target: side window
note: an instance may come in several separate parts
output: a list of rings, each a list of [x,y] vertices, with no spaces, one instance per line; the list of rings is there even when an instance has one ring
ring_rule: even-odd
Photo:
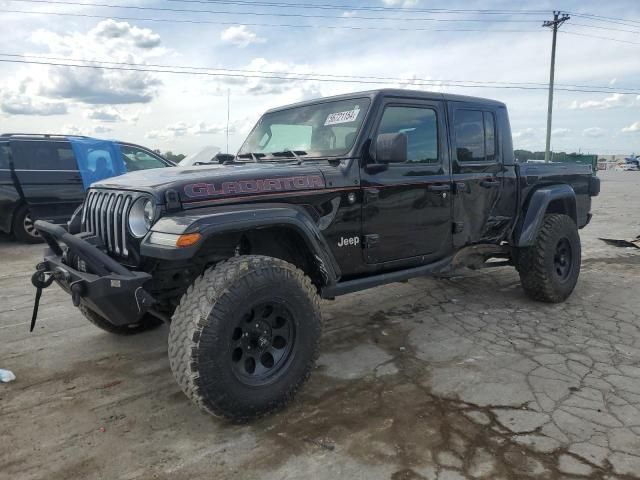
[[[407,161],[412,162],[435,164],[439,162],[438,147],[438,137],[437,116],[435,110],[430,108],[389,106],[384,111],[377,134],[390,133],[403,133],[407,136],[408,144]]]
[[[495,126],[495,122],[493,113],[488,112],[484,112],[484,126],[485,138],[486,160],[491,162],[496,161],[496,143]]]
[[[10,149],[9,145],[5,143],[6,144],[0,144],[0,169],[9,169],[10,167]]]
[[[126,166],[127,171],[131,172],[132,171],[166,167],[167,165],[159,158],[152,155],[148,152],[142,149],[130,146],[120,145],[121,151],[123,156],[123,160]]]
[[[92,183],[115,176],[116,169],[114,167],[112,158],[110,152],[105,150],[95,149],[88,152],[87,157],[87,165],[90,180]]]
[[[454,128],[455,132],[456,153],[458,161],[463,162],[478,162],[487,161],[492,162],[496,160],[496,144],[495,121],[493,113],[474,110],[466,110],[462,109],[455,112]]]
[[[58,164],[62,170],[78,170],[76,159],[71,146],[67,144],[62,145],[58,145],[56,151],[57,149]]]
[[[466,110],[458,110],[455,115],[455,127],[456,151],[458,160],[462,162],[481,161],[485,160],[484,128],[483,121],[483,113],[480,111]]]
[[[70,144],[63,142],[38,140],[34,141],[21,141],[11,142],[11,148],[15,156],[15,169],[41,170],[70,170],[74,171],[78,169],[77,163]]]

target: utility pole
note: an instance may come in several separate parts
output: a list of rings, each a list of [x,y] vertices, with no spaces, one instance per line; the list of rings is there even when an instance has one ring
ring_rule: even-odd
[[[226,135],[226,148],[225,153],[229,153],[229,129],[230,109],[230,89],[228,89],[227,102],[227,114]]]
[[[551,153],[550,149],[551,141],[552,114],[553,104],[554,82],[555,64],[556,40],[558,27],[571,18],[566,14],[561,15],[561,11],[554,11],[554,21],[545,21],[542,26],[545,27],[552,27],[553,31],[552,40],[550,75],[548,99],[548,110],[547,121],[546,140],[545,161],[548,162],[551,160]]]

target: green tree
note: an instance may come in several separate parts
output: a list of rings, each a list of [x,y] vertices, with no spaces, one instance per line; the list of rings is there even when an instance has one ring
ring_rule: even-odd
[[[187,156],[183,154],[175,154],[171,151],[169,151],[162,153],[160,150],[156,149],[155,152],[161,155],[168,160],[173,161],[171,162],[177,163],[184,159]]]

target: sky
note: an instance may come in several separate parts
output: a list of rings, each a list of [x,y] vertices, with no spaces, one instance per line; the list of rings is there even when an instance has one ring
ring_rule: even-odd
[[[212,144],[227,151],[227,114],[229,118],[228,151],[235,152],[261,114],[269,108],[318,97],[385,87],[409,88],[486,97],[506,102],[510,113],[515,149],[544,150],[552,31],[541,24],[552,17],[553,9],[569,12],[573,17],[560,27],[557,46],[552,146],[553,150],[605,154],[640,154],[640,4],[637,0],[516,2],[510,1],[356,0],[147,0],[0,0],[0,17],[5,28],[0,29],[0,131],[78,134],[128,141],[163,151],[190,154]],[[23,61],[91,65],[98,61],[123,70],[23,63]],[[536,89],[498,88],[490,82],[524,83]],[[559,89],[567,85],[580,85],[583,91],[598,87],[599,92],[570,92]],[[428,9],[483,10],[479,12],[424,11]],[[487,10],[508,12],[500,15],[487,14]],[[139,71],[142,64],[146,69],[178,72]],[[335,82],[337,75],[350,82]],[[352,76],[365,77],[359,84]],[[220,76],[235,73],[246,77]]]

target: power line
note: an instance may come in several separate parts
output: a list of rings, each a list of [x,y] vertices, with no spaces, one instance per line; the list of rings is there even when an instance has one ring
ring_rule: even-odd
[[[607,40],[616,42],[629,44],[636,45],[640,45],[640,42],[636,42],[608,37],[593,35],[586,34],[573,31],[562,30],[560,33],[571,35],[591,38],[603,40]]]
[[[102,60],[91,60],[74,58],[0,52],[0,56],[13,58],[46,60],[72,62],[78,62],[101,65],[99,64],[122,66],[128,66],[144,68],[151,68],[211,71],[247,73],[255,73],[267,75],[281,75],[283,71],[274,71],[243,69],[236,69],[217,67],[206,67],[182,65],[152,64],[142,64],[130,62],[118,62]],[[534,82],[490,81],[439,79],[428,79],[416,77],[411,78],[395,77],[327,74],[315,72],[302,73],[296,72],[287,72],[286,74],[291,80],[302,79],[309,77],[324,77],[336,79],[383,80],[396,83],[411,81],[416,81],[420,82],[456,84],[503,85],[534,86],[546,86],[548,83]],[[640,94],[640,88],[632,88],[592,85],[570,84],[555,84],[569,88],[579,88],[603,90],[603,93],[614,93],[606,90],[625,91],[632,94]]]
[[[139,72],[196,75],[228,78],[264,79],[298,81],[312,81],[336,83],[367,84],[393,85],[399,83],[382,80],[372,80],[341,79],[313,77],[309,76],[304,78],[287,76],[287,74],[272,75],[212,72],[208,71],[189,71],[157,68],[116,66],[77,64],[10,59],[0,59],[1,63],[8,63],[40,65],[92,69],[99,69],[119,71],[132,71]],[[547,90],[546,86],[499,85],[447,83],[436,80],[425,80],[415,81],[411,79],[403,80],[414,86],[445,86],[467,88],[514,89],[519,90]],[[617,93],[623,95],[637,95],[637,92],[606,92],[596,89],[563,88],[556,88],[563,91],[582,93]]]
[[[481,32],[514,33],[537,32],[537,30],[507,29],[495,30],[465,28],[457,29],[446,29],[414,27],[379,27],[340,25],[316,25],[257,23],[239,22],[235,21],[223,22],[203,20],[173,19],[165,19],[103,15],[72,13],[33,11],[12,10],[2,9],[0,14],[12,13],[76,17],[83,18],[89,18],[108,19],[132,21],[143,21],[167,23],[178,23],[237,26],[238,25],[268,27],[300,28],[321,29],[376,31],[419,31],[442,32]]]
[[[640,34],[640,30],[635,30],[621,29],[617,28],[594,25],[580,23],[572,22],[571,25],[574,26],[578,26],[592,28],[596,29],[612,31],[630,33],[636,34]]]
[[[266,7],[285,8],[316,9],[332,9],[356,11],[386,11],[395,12],[402,11],[441,14],[439,13],[454,14],[466,14],[471,13],[487,15],[540,14],[544,14],[548,12],[547,10],[524,10],[484,9],[453,9],[423,8],[399,6],[390,7],[380,6],[345,5],[333,4],[315,4],[311,3],[287,2],[232,0],[167,0],[171,2],[182,3],[211,4],[242,5]]]
[[[42,15],[99,19],[109,19],[142,22],[215,25],[224,26],[236,26],[241,25],[257,27],[293,28],[366,31],[404,31],[449,32],[472,32],[495,33],[541,33],[537,30],[509,29],[485,29],[463,28],[452,29],[444,28],[402,27],[378,27],[347,25],[320,25],[249,22],[196,20],[184,19],[167,19],[143,17],[136,17],[57,12],[13,10],[3,9],[0,14],[8,14],[12,13]],[[561,33],[631,44],[640,44],[640,43],[608,37],[590,35],[571,31],[563,31]],[[404,19],[395,19],[401,21]]]
[[[381,17],[351,16],[347,17],[331,15],[312,15],[292,13],[237,12],[227,11],[195,9],[138,6],[111,4],[86,3],[74,1],[52,0],[8,0],[14,2],[45,4],[66,5],[126,9],[141,11],[150,11],[180,13],[207,13],[212,14],[235,15],[271,16],[284,17],[317,18],[359,20],[388,20],[409,21],[452,22],[465,23],[470,22],[493,23],[538,23],[538,20],[500,19],[447,19],[411,17]],[[640,34],[640,30],[633,30],[613,28],[608,26],[602,26],[572,22],[572,25],[589,28],[629,33]],[[433,14],[450,13],[455,12],[443,9],[423,9]],[[583,18],[594,19],[592,15],[582,15]],[[214,2],[209,0],[198,3],[210,4]],[[294,4],[273,4],[290,6]],[[248,2],[240,2],[243,6]],[[505,15],[514,13],[499,13]],[[175,1],[188,1],[186,0],[171,0]],[[491,13],[485,10],[484,14]],[[192,0],[188,2],[193,4]],[[469,11],[465,10],[465,14]]]
[[[605,21],[609,23],[617,24],[627,26],[636,27],[640,26],[640,20],[634,20],[603,16],[585,13],[569,12],[572,16],[599,21]]]
[[[356,20],[391,20],[412,21],[437,22],[454,22],[465,23],[469,22],[494,23],[539,23],[539,20],[497,19],[456,19],[424,18],[418,17],[400,18],[373,16],[352,16],[346,17],[342,16],[318,14],[285,13],[279,12],[273,13],[249,11],[251,12],[240,12],[234,11],[193,9],[158,7],[152,7],[110,4],[86,3],[73,1],[57,0],[8,0],[14,2],[44,4],[66,5],[109,8],[129,9],[141,11],[150,11],[180,13],[203,13],[221,15],[244,15],[255,16],[309,18],[337,19]]]

